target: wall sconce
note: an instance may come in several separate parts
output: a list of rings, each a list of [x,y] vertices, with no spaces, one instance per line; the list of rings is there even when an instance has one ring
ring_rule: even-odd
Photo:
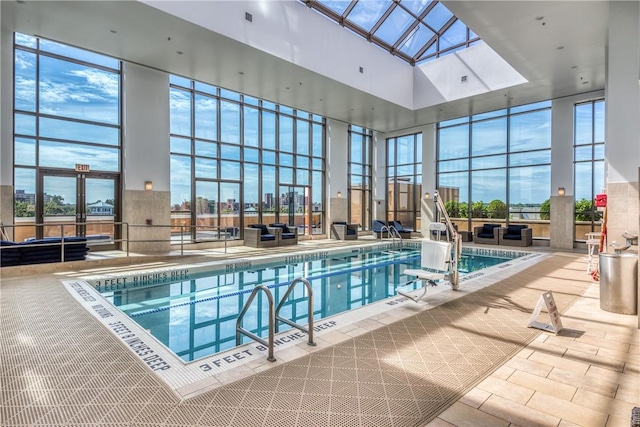
[[[428,192],[427,191],[424,195],[424,199],[428,199],[426,200],[430,199],[430,193]]]
[[[337,193],[337,198],[341,198],[342,196],[342,194],[339,190]]]
[[[559,187],[558,190],[558,195],[560,196],[564,196],[565,194],[565,188],[563,187]]]
[[[144,185],[144,189],[147,191],[151,191],[153,189],[152,182],[153,181],[145,181]]]

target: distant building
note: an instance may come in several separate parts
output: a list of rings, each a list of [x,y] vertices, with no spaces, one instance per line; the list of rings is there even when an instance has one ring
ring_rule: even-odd
[[[113,215],[114,206],[110,204],[100,201],[92,204],[87,205],[89,215]]]

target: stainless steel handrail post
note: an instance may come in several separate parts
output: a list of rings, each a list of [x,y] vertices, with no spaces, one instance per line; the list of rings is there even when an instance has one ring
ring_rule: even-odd
[[[434,193],[434,198],[437,207],[445,220],[447,236],[447,240],[453,242],[453,252],[449,266],[450,270],[449,279],[453,290],[457,290],[459,287],[459,276],[457,268],[458,260],[461,250],[461,236],[455,229],[442,200],[439,196],[437,189]]]
[[[236,345],[241,345],[241,333],[268,347],[268,355],[267,360],[272,362],[276,360],[274,356],[274,327],[275,321],[274,300],[271,291],[264,285],[259,285],[254,288],[237,319],[236,326]],[[256,295],[260,290],[264,291],[267,296],[269,307],[269,316],[268,341],[266,341],[262,338],[241,327],[242,320]]]
[[[278,321],[281,321],[308,334],[308,345],[315,346],[317,345],[313,340],[313,289],[311,283],[305,278],[299,277],[292,281],[277,307],[275,311],[275,332],[277,333],[279,329],[279,325]],[[279,316],[279,312],[298,282],[302,282],[306,286],[308,293],[308,329],[288,319],[283,318]]]

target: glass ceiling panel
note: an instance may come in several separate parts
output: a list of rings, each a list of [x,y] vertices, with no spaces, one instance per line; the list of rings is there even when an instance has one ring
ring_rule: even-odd
[[[394,55],[413,65],[420,61],[431,59],[466,48],[478,42],[480,38],[471,30],[467,32],[467,26],[456,18],[443,4],[435,0],[297,0],[316,11],[323,14],[352,32],[387,50]]]
[[[354,7],[348,15],[347,18],[357,25],[369,32],[391,5],[393,1],[389,0],[387,1],[359,1]]]

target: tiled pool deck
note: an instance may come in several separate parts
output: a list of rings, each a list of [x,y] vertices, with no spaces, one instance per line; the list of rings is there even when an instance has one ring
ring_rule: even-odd
[[[122,330],[101,323],[99,309],[94,316],[80,306],[69,284],[102,275],[211,262],[266,254],[246,247],[229,248],[228,254],[200,252],[202,256],[178,262],[172,259],[117,266],[108,262],[85,269],[74,262],[72,271],[4,273],[0,290],[2,411],[0,425],[227,425],[250,426],[326,425],[347,426],[444,425],[628,426],[632,408],[640,405],[640,347],[636,316],[609,313],[599,309],[598,286],[585,272],[586,254],[543,252],[483,277],[463,281],[457,293],[444,286],[429,294],[428,303],[416,303],[399,298],[334,318],[316,333],[317,347],[306,346],[304,339],[276,347],[276,363],[259,356],[240,363],[232,354],[188,364],[199,369],[198,375],[177,368],[167,378],[151,371],[161,365],[157,359],[146,361],[121,340]],[[540,293],[553,289],[565,330],[558,335],[525,327]],[[300,248],[316,250],[335,246],[335,242],[307,241]],[[205,370],[197,367],[207,363],[213,369]]]

